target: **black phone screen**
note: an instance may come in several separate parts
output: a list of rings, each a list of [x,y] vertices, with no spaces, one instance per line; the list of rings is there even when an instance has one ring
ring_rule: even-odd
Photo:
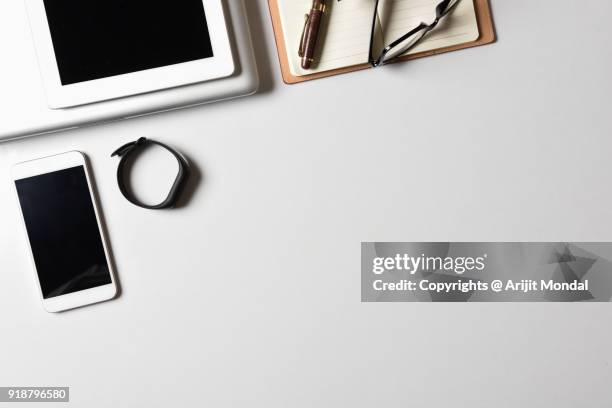
[[[82,165],[45,174],[22,179],[15,181],[19,200],[27,231],[42,292],[45,299],[100,286],[112,283],[109,269],[87,179]]]
[[[204,7],[203,0],[43,0],[48,21],[61,81],[63,85],[67,85],[150,69],[213,57],[213,52]]]

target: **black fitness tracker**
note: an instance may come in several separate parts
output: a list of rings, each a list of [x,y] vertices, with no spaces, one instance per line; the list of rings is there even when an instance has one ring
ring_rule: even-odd
[[[186,159],[179,153],[165,144],[142,137],[137,140],[126,144],[122,146],[113,153],[110,157],[118,156],[121,158],[117,170],[117,178],[118,186],[122,194],[128,201],[137,206],[148,209],[163,209],[175,207],[181,191],[184,186],[188,176],[188,171],[189,165]],[[126,182],[127,175],[124,172],[125,166],[133,154],[148,144],[155,144],[160,146],[167,150],[177,159],[179,167],[177,176],[166,199],[162,202],[156,205],[151,205],[145,204],[137,200],[128,188]]]

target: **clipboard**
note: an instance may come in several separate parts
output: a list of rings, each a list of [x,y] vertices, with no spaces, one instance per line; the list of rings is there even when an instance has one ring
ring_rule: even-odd
[[[367,63],[321,72],[303,76],[294,76],[290,70],[287,49],[283,35],[278,0],[268,0],[268,3],[270,11],[283,81],[289,85],[332,76],[353,72],[360,70],[371,68],[371,65]],[[418,53],[405,56],[398,58],[395,62],[402,62],[468,48],[489,44],[495,42],[496,38],[489,0],[474,0],[477,21],[480,34],[478,39],[474,41],[452,46]]]

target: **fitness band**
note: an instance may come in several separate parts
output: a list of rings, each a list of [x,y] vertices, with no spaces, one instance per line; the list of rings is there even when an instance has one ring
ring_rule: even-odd
[[[126,144],[122,146],[113,153],[110,157],[118,156],[121,158],[117,170],[117,178],[118,186],[122,194],[128,201],[137,206],[148,209],[159,209],[174,208],[187,179],[189,165],[186,159],[179,153],[165,144],[142,137],[137,140]],[[148,144],[154,144],[160,146],[170,152],[177,160],[179,165],[179,169],[175,180],[166,199],[162,202],[156,205],[148,205],[137,200],[128,188],[126,182],[127,175],[125,173],[124,169],[132,154],[145,147]]]

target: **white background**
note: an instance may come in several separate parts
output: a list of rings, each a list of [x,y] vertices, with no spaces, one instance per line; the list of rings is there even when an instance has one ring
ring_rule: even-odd
[[[146,118],[0,144],[2,175],[16,162],[76,148],[90,157],[123,293],[118,300],[57,315],[45,313],[38,300],[16,202],[7,175],[0,184],[0,386],[71,386],[71,407],[131,406],[384,407],[428,406],[437,407],[564,407],[612,405],[612,308],[608,304],[360,304],[360,241],[612,241],[610,177],[612,68],[610,48],[612,4],[603,0],[573,1],[492,0],[499,41],[492,45],[295,86],[282,84],[265,0],[249,0],[248,8],[263,82],[262,92],[253,97]],[[116,160],[109,155],[117,146],[141,136],[153,137],[186,152],[201,174],[185,207],[171,211],[151,212],[134,207],[121,197],[115,183]],[[162,176],[173,165],[152,155],[137,170],[137,178]],[[168,163],[147,171],[146,163]]]

